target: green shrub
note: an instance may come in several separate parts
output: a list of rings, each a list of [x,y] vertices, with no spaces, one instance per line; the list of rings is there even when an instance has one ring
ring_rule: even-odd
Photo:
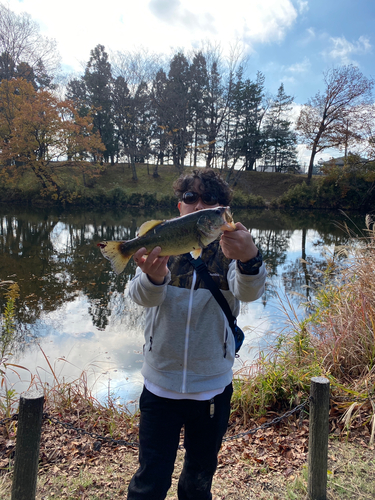
[[[296,405],[308,397],[311,377],[323,375],[322,362],[316,352],[311,346],[311,338],[307,331],[303,322],[295,325],[300,331],[284,334],[280,334],[274,342],[274,346],[268,354],[261,352],[256,361],[251,365],[245,365],[234,375],[234,391],[232,401],[232,409],[241,420],[246,423],[247,418],[266,414],[268,410],[273,409],[278,410]]]
[[[247,205],[247,199],[245,195],[243,193],[239,192],[235,192],[233,195],[230,205],[233,207],[239,207],[237,208],[246,207]]]
[[[143,194],[143,199],[144,207],[156,207],[158,206],[158,202],[157,197],[155,193],[149,193],[147,192]]]
[[[128,200],[128,204],[132,206],[141,206],[143,202],[143,198],[142,194],[138,193],[133,193],[129,196]]]
[[[117,186],[115,188],[111,189],[108,193],[108,201],[111,205],[120,206],[127,204],[128,200],[128,198],[126,193],[121,187]]]
[[[254,195],[250,194],[249,196],[248,194],[248,207],[257,207],[257,208],[266,206],[266,203],[263,197],[259,195]]]
[[[276,200],[277,206],[289,207],[312,208],[316,203],[316,189],[315,185],[307,185],[305,181],[301,184],[298,184],[293,187]]]
[[[255,207],[263,207],[266,205],[265,201],[262,196],[256,195],[246,195],[242,192],[236,191],[233,195],[231,203],[232,207],[240,208]]]
[[[92,195],[86,191],[86,195],[85,196],[87,200],[91,200],[94,205],[100,205],[104,206],[108,201],[107,194],[104,188],[103,187],[99,187]]]
[[[158,202],[158,206],[161,208],[174,208],[176,207],[178,202],[176,197],[173,195],[162,195],[159,200]]]
[[[349,166],[341,168],[337,167],[327,170],[326,175],[314,178],[309,186],[304,182],[291,188],[285,193],[271,204],[274,207],[287,207],[335,209],[341,208],[346,210],[353,209],[372,209],[375,203],[375,190],[373,189],[375,180],[375,173],[368,167],[354,169]]]

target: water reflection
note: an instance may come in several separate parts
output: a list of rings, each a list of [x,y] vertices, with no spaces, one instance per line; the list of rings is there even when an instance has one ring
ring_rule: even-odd
[[[139,211],[58,213],[41,211],[10,211],[0,207],[0,278],[16,280],[20,287],[20,298],[18,303],[16,341],[13,353],[15,361],[36,373],[45,381],[52,382],[50,364],[60,377],[71,380],[78,377],[84,369],[99,395],[110,393],[119,395],[126,400],[138,397],[142,381],[139,371],[142,361],[143,327],[143,309],[133,304],[123,291],[136,270],[132,259],[124,273],[117,277],[111,270],[109,262],[102,258],[96,244],[103,239],[129,239],[135,236],[139,227],[146,220],[172,218],[178,212],[139,213]],[[239,363],[249,360],[267,341],[266,333],[278,327],[285,319],[280,311],[278,296],[293,292],[291,299],[295,307],[311,299],[314,281],[318,279],[325,267],[324,251],[348,243],[348,235],[336,226],[345,217],[339,213],[323,213],[302,211],[294,213],[271,211],[236,211],[233,217],[251,229],[257,243],[262,250],[268,269],[269,277],[265,294],[255,303],[242,305],[239,323],[246,331],[246,340]],[[21,383],[15,377],[16,391],[24,390],[28,377]],[[352,218],[360,227],[364,226],[361,215]],[[4,295],[0,289],[0,305],[4,306]],[[301,307],[298,314],[304,314]]]

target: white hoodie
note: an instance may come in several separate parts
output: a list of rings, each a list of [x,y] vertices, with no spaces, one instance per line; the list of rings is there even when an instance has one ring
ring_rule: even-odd
[[[234,339],[225,315],[210,291],[206,287],[184,255],[170,259],[168,264],[171,270],[162,285],[154,285],[139,268],[129,286],[129,294],[136,303],[147,308],[146,316],[143,375],[147,380],[162,388],[181,393],[194,393],[214,390],[228,385],[232,379],[232,369],[235,353]],[[260,266],[258,275],[247,275],[240,272],[235,261],[226,258],[222,253],[219,243],[215,241],[204,250],[202,256],[212,276],[218,283],[235,316],[239,315],[240,301],[249,302],[260,298],[264,290],[266,275],[265,265]]]

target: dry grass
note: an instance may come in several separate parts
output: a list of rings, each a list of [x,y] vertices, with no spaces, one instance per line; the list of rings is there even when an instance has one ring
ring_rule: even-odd
[[[361,421],[371,429],[370,445],[375,441],[375,402],[374,398],[375,386],[375,231],[372,218],[367,215],[365,235],[360,240],[348,262],[334,281],[330,280],[320,288],[317,297],[317,310],[310,320],[312,346],[322,359],[322,366],[331,378],[334,395],[343,394],[355,402],[338,403],[340,408],[346,410],[342,420],[348,430],[352,422]]]
[[[342,270],[338,281],[330,282],[318,292],[318,309],[312,323],[314,333],[318,339],[316,347],[324,358],[324,366],[337,380],[350,382],[356,379],[371,379],[374,374],[375,356],[375,232],[371,218],[367,217],[367,237],[362,241],[362,245],[356,249],[354,256],[349,260],[350,264]]]
[[[375,230],[371,218],[367,217],[364,237],[358,240],[351,249],[339,249],[340,253],[351,251],[351,255],[338,266],[336,259],[327,259],[327,270],[318,284],[314,312],[301,321],[293,311],[291,304],[280,303],[288,317],[289,329],[279,335],[267,353],[262,353],[252,366],[245,366],[239,374],[233,401],[234,407],[246,420],[246,415],[261,414],[270,409],[278,410],[294,406],[308,397],[311,377],[324,375],[330,379],[332,396],[337,411],[341,412],[343,425],[349,430],[352,422],[360,423],[371,431],[370,444],[375,443],[375,239]]]

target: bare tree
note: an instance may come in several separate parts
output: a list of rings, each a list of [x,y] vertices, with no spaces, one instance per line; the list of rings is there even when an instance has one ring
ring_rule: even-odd
[[[311,155],[308,170],[308,184],[311,180],[314,161],[316,154],[327,148],[343,146],[346,137],[343,133],[342,125],[350,116],[354,108],[360,106],[367,106],[371,101],[371,93],[374,81],[365,77],[358,68],[352,65],[348,65],[336,68],[332,68],[323,73],[325,85],[325,90],[323,94],[319,92],[302,107],[296,126],[298,132],[311,151]]]
[[[55,40],[41,36],[39,26],[36,22],[32,20],[29,14],[25,13],[18,15],[5,6],[0,3],[0,54],[10,69],[14,68],[18,68],[17,76],[24,76],[19,72],[23,64],[27,72],[31,68],[36,78],[37,82],[42,84],[49,83],[59,67],[59,55],[57,51]],[[14,76],[10,74],[10,78]]]
[[[375,105],[368,108],[370,119],[366,121],[365,127],[366,141],[366,151],[368,158],[374,161],[375,159]]]
[[[111,64],[114,78],[122,77],[128,86],[130,91],[134,94],[140,85],[146,83],[147,85],[151,85],[151,83],[160,68],[164,64],[161,56],[155,53],[150,53],[145,47],[131,53],[130,51],[124,52],[118,51],[110,53],[111,59]]]
[[[223,120],[224,122],[221,140],[222,144],[222,149],[221,153],[222,159],[222,168],[229,168],[230,153],[230,144],[232,133],[231,131],[234,118],[233,94],[237,84],[238,75],[245,73],[248,63],[248,57],[244,54],[243,47],[238,43],[236,43],[230,47],[230,52],[226,62],[226,71],[224,71],[224,75],[223,92],[225,105],[224,107]],[[231,169],[233,170],[236,160],[234,158]],[[228,173],[228,177],[232,174]]]
[[[369,146],[374,135],[375,115],[375,110],[374,105],[361,105],[353,107],[350,114],[344,117],[338,124],[336,133],[342,135],[342,142],[338,148],[343,151],[346,159],[350,153],[354,153],[358,155],[362,155],[364,154],[371,158],[371,152]]]
[[[207,167],[212,166],[215,162],[218,150],[218,142],[221,130],[224,124],[224,120],[228,112],[229,100],[229,92],[226,91],[225,85],[227,82],[227,68],[222,55],[222,50],[219,44],[212,44],[209,40],[203,41],[199,50],[194,52],[191,57],[193,59],[201,54],[205,61],[206,71],[202,105],[203,110],[202,133],[202,143],[195,150],[195,154],[198,148],[205,157],[205,163]],[[193,165],[197,165],[196,160]]]

